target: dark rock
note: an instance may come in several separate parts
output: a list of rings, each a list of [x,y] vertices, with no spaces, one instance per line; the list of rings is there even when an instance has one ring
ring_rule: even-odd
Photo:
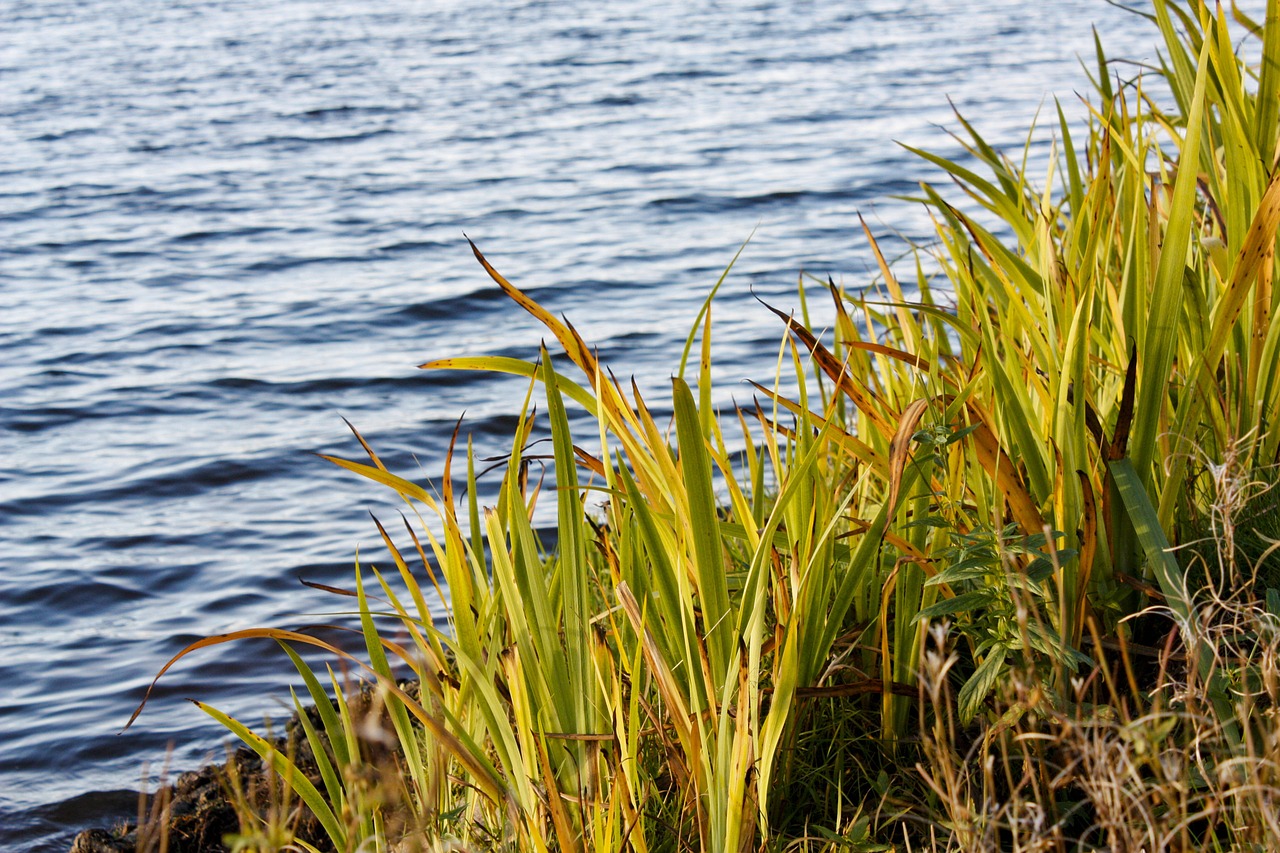
[[[135,853],[136,843],[132,836],[119,837],[100,829],[91,829],[80,833],[74,838],[70,853]]]
[[[236,798],[258,814],[265,813],[280,804],[280,783],[252,750],[242,748],[229,756],[227,762],[180,775],[175,782],[152,795],[152,818],[141,827],[131,826],[117,835],[100,829],[83,830],[74,840],[70,853],[135,853],[160,849],[162,837],[171,853],[227,853],[226,837],[241,832],[241,820],[237,810]],[[319,824],[294,798],[292,811],[284,818],[298,838],[322,850],[327,849],[327,841]],[[295,753],[295,759],[307,775],[316,775],[310,754]],[[291,746],[281,741],[278,747],[285,751]]]
[[[181,774],[173,783],[152,795],[152,819],[146,824],[115,834],[99,829],[83,831],[74,840],[70,853],[131,853],[161,849],[160,838],[166,839],[168,853],[226,853],[225,837],[242,831],[236,800],[259,815],[279,810],[281,800],[280,781],[253,750],[241,746],[224,763]],[[276,749],[293,760],[298,768],[318,786],[323,784],[297,715],[285,726],[285,737],[272,739]],[[289,813],[279,816],[297,838],[323,851],[331,848],[320,822],[293,796]],[[353,696],[352,711],[358,719],[367,715],[382,717],[383,707],[367,688]],[[364,742],[362,751],[365,761],[394,761],[392,751],[381,741],[395,736],[388,734]],[[322,726],[318,711],[312,706],[306,710],[314,726]],[[402,681],[400,687],[416,697],[419,685]]]

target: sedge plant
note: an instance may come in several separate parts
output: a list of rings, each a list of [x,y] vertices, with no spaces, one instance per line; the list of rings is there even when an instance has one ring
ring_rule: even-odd
[[[937,243],[917,250],[913,271],[889,262],[864,222],[880,280],[860,293],[800,279],[800,318],[780,310],[778,377],[735,413],[712,407],[712,291],[698,316],[662,407],[613,375],[577,332],[507,280],[473,244],[475,258],[504,294],[543,324],[556,345],[526,359],[470,355],[436,360],[423,368],[514,373],[530,382],[491,505],[481,506],[477,458],[455,435],[436,489],[392,472],[361,438],[364,459],[331,461],[392,491],[406,503],[404,529],[380,527],[383,567],[361,559],[352,591],[362,653],[311,633],[259,628],[197,641],[170,661],[219,642],[269,638],[284,646],[317,713],[299,713],[310,760],[303,763],[220,711],[200,705],[259,753],[321,825],[335,851],[411,849],[738,851],[787,847],[778,829],[815,775],[807,765],[815,701],[846,703],[846,720],[870,720],[881,758],[857,770],[868,784],[832,777],[835,818],[792,843],[873,850],[903,841],[917,849],[1045,849],[1104,836],[1122,847],[1142,813],[1130,810],[1102,828],[1080,830],[1060,793],[1069,788],[1097,807],[1159,771],[1161,808],[1186,808],[1160,842],[1234,844],[1232,824],[1205,822],[1205,808],[1245,821],[1272,799],[1274,732],[1253,719],[1274,702],[1267,610],[1211,607],[1190,588],[1175,550],[1203,528],[1214,463],[1229,456],[1250,472],[1276,465],[1280,451],[1280,335],[1273,282],[1280,190],[1276,143],[1280,100],[1280,0],[1268,0],[1265,22],[1195,0],[1154,0],[1149,15],[1164,44],[1160,68],[1124,80],[1099,46],[1085,128],[1073,127],[1059,106],[1049,161],[1033,176],[1033,140],[1012,160],[960,117],[962,159],[917,152],[959,187],[959,200],[926,183],[918,197],[936,222]],[[1184,656],[1145,680],[1130,667],[1120,679],[1104,651],[1136,649],[1134,632],[1154,623]],[[1128,781],[1089,788],[1117,745],[1146,743]],[[1201,749],[1202,761],[1171,765],[1151,743],[1154,730]],[[829,340],[812,332],[809,298],[821,289],[830,299]],[[534,516],[553,504],[557,545],[545,549]],[[322,650],[339,665],[319,672],[299,654]],[[916,779],[918,797],[894,795],[891,776]],[[550,436],[551,458],[531,451],[536,435]],[[1248,612],[1243,634],[1220,614]],[[1012,791],[1019,812],[991,806]],[[981,760],[958,760],[966,740]]]

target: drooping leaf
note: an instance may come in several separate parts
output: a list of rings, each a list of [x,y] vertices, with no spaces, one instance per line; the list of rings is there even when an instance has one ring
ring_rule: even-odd
[[[995,645],[989,651],[986,657],[961,688],[957,696],[957,708],[961,722],[966,724],[973,719],[993,689],[1004,669],[1007,652],[1003,645]]]

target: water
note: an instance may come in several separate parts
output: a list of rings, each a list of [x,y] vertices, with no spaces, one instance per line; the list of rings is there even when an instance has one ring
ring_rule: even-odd
[[[756,232],[716,306],[718,376],[725,402],[745,377],[767,377],[781,328],[749,291],[788,310],[800,269],[856,285],[874,271],[855,217],[861,210],[878,231],[927,238],[928,220],[916,206],[887,199],[937,175],[893,140],[950,151],[948,96],[996,142],[1013,147],[1047,92],[1073,105],[1095,22],[1117,55],[1151,58],[1152,30],[1101,1],[894,0],[830,3],[773,0],[566,2],[282,0],[0,0],[0,672],[0,849],[63,850],[76,829],[110,824],[132,812],[144,762],[186,770],[222,752],[223,732],[182,698],[198,697],[253,721],[281,710],[290,664],[263,642],[211,650],[174,668],[133,730],[118,733],[154,673],[183,645],[203,635],[254,626],[307,624],[338,604],[297,581],[346,584],[357,544],[377,553],[369,510],[394,520],[395,503],[311,454],[359,454],[340,417],[358,425],[394,469],[437,476],[450,430],[462,411],[482,453],[502,451],[524,383],[414,370],[430,357],[489,353],[531,358],[546,331],[501,297],[471,257],[462,233],[476,240],[499,269],[556,312],[565,312],[615,369],[660,397],[698,303],[743,240]]]

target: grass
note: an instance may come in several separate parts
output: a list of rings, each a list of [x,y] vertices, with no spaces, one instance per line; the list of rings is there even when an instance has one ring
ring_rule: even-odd
[[[1280,335],[1273,278],[1280,195],[1276,142],[1280,99],[1280,0],[1268,0],[1266,25],[1190,0],[1154,0],[1148,16],[1164,41],[1160,66],[1125,80],[1099,44],[1086,128],[1072,128],[1059,107],[1049,168],[1039,181],[1028,172],[1032,145],[1010,160],[959,116],[961,161],[921,152],[954,186],[920,186],[938,233],[902,282],[867,229],[880,274],[874,288],[854,294],[820,282],[801,282],[801,320],[779,310],[779,371],[750,407],[728,414],[711,407],[713,289],[692,328],[660,420],[635,385],[617,379],[567,321],[554,317],[473,251],[493,282],[548,329],[562,358],[446,358],[423,367],[511,372],[530,380],[493,506],[478,505],[478,460],[457,434],[434,489],[392,473],[361,438],[364,459],[331,461],[400,495],[405,524],[379,530],[387,550],[381,567],[361,562],[350,595],[363,639],[361,654],[306,634],[262,628],[197,641],[170,661],[216,643],[271,637],[295,663],[317,717],[300,716],[313,768],[214,708],[200,705],[259,753],[317,820],[332,849],[572,851],[1275,849],[1280,742],[1276,541],[1267,519],[1280,451]],[[333,670],[314,671],[294,649],[323,649],[345,671],[362,672],[372,703]],[[541,504],[555,505],[557,547],[545,550],[532,521]],[[830,301],[830,336],[820,340],[806,319],[819,298]],[[551,464],[529,449],[535,429],[551,435]],[[280,846],[242,833],[242,849]]]

